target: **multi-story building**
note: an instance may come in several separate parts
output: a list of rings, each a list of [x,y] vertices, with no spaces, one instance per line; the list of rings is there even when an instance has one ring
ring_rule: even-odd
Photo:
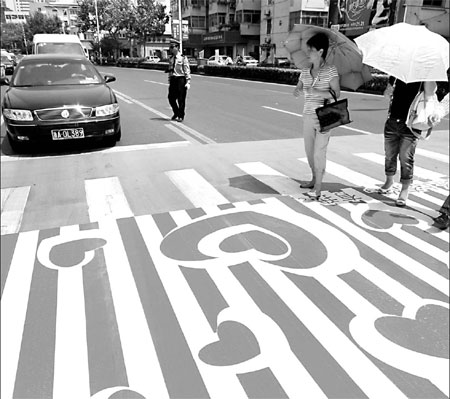
[[[5,0],[5,5],[10,11],[19,12],[24,12],[28,13],[30,9],[30,1],[28,0]]]
[[[216,50],[221,54],[235,57],[239,54],[259,57],[261,6],[261,0],[181,0],[181,18],[188,21],[189,29],[189,39],[183,42],[184,54],[198,56],[199,51],[204,51],[204,58],[215,54]],[[171,4],[171,13],[174,18],[178,18],[178,2],[174,0]]]
[[[78,28],[77,24],[78,18],[78,13],[79,7],[76,0],[66,0],[62,1],[54,0],[36,0],[29,3],[30,7],[29,11],[31,14],[38,11],[48,16],[56,16],[62,21],[63,29],[61,33],[65,33],[78,34]]]

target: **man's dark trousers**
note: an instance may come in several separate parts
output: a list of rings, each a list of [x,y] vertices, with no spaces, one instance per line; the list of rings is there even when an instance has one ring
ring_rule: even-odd
[[[168,99],[173,111],[174,115],[177,117],[184,119],[185,113],[185,102],[187,93],[186,84],[186,77],[178,77],[172,76],[170,79],[169,88]]]

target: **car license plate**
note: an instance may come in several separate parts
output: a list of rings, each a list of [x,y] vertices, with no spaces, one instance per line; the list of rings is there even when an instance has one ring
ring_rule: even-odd
[[[71,139],[84,138],[84,132],[83,128],[76,128],[72,129],[65,129],[51,130],[52,138],[54,140],[60,140]]]

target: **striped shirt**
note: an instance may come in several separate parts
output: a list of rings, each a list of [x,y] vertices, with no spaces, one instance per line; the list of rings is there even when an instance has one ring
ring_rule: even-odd
[[[333,65],[325,65],[319,69],[318,75],[316,79],[313,79],[309,68],[302,69],[300,75],[299,79],[303,84],[303,89],[305,97],[303,112],[305,114],[315,114],[315,110],[320,107],[324,105],[324,98],[313,94],[309,94],[305,91],[313,87],[315,89],[328,91],[331,88],[330,83],[333,78],[339,76],[336,67]]]

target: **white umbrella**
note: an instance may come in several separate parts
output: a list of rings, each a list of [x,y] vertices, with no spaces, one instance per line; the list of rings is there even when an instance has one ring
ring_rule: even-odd
[[[329,40],[329,48],[326,60],[329,64],[335,65],[340,77],[340,86],[355,90],[364,83],[372,79],[369,68],[362,63],[362,53],[355,43],[341,33],[336,31],[311,25],[295,24],[293,28],[288,35],[284,45],[298,69],[310,66],[307,54],[307,41],[313,36],[318,33],[323,33],[327,35]]]
[[[355,42],[362,51],[364,63],[399,79],[406,83],[426,81],[447,81],[447,71],[449,67],[449,42],[438,34],[430,31],[424,26],[412,25],[405,23],[399,23],[391,26],[373,30],[356,38]]]

